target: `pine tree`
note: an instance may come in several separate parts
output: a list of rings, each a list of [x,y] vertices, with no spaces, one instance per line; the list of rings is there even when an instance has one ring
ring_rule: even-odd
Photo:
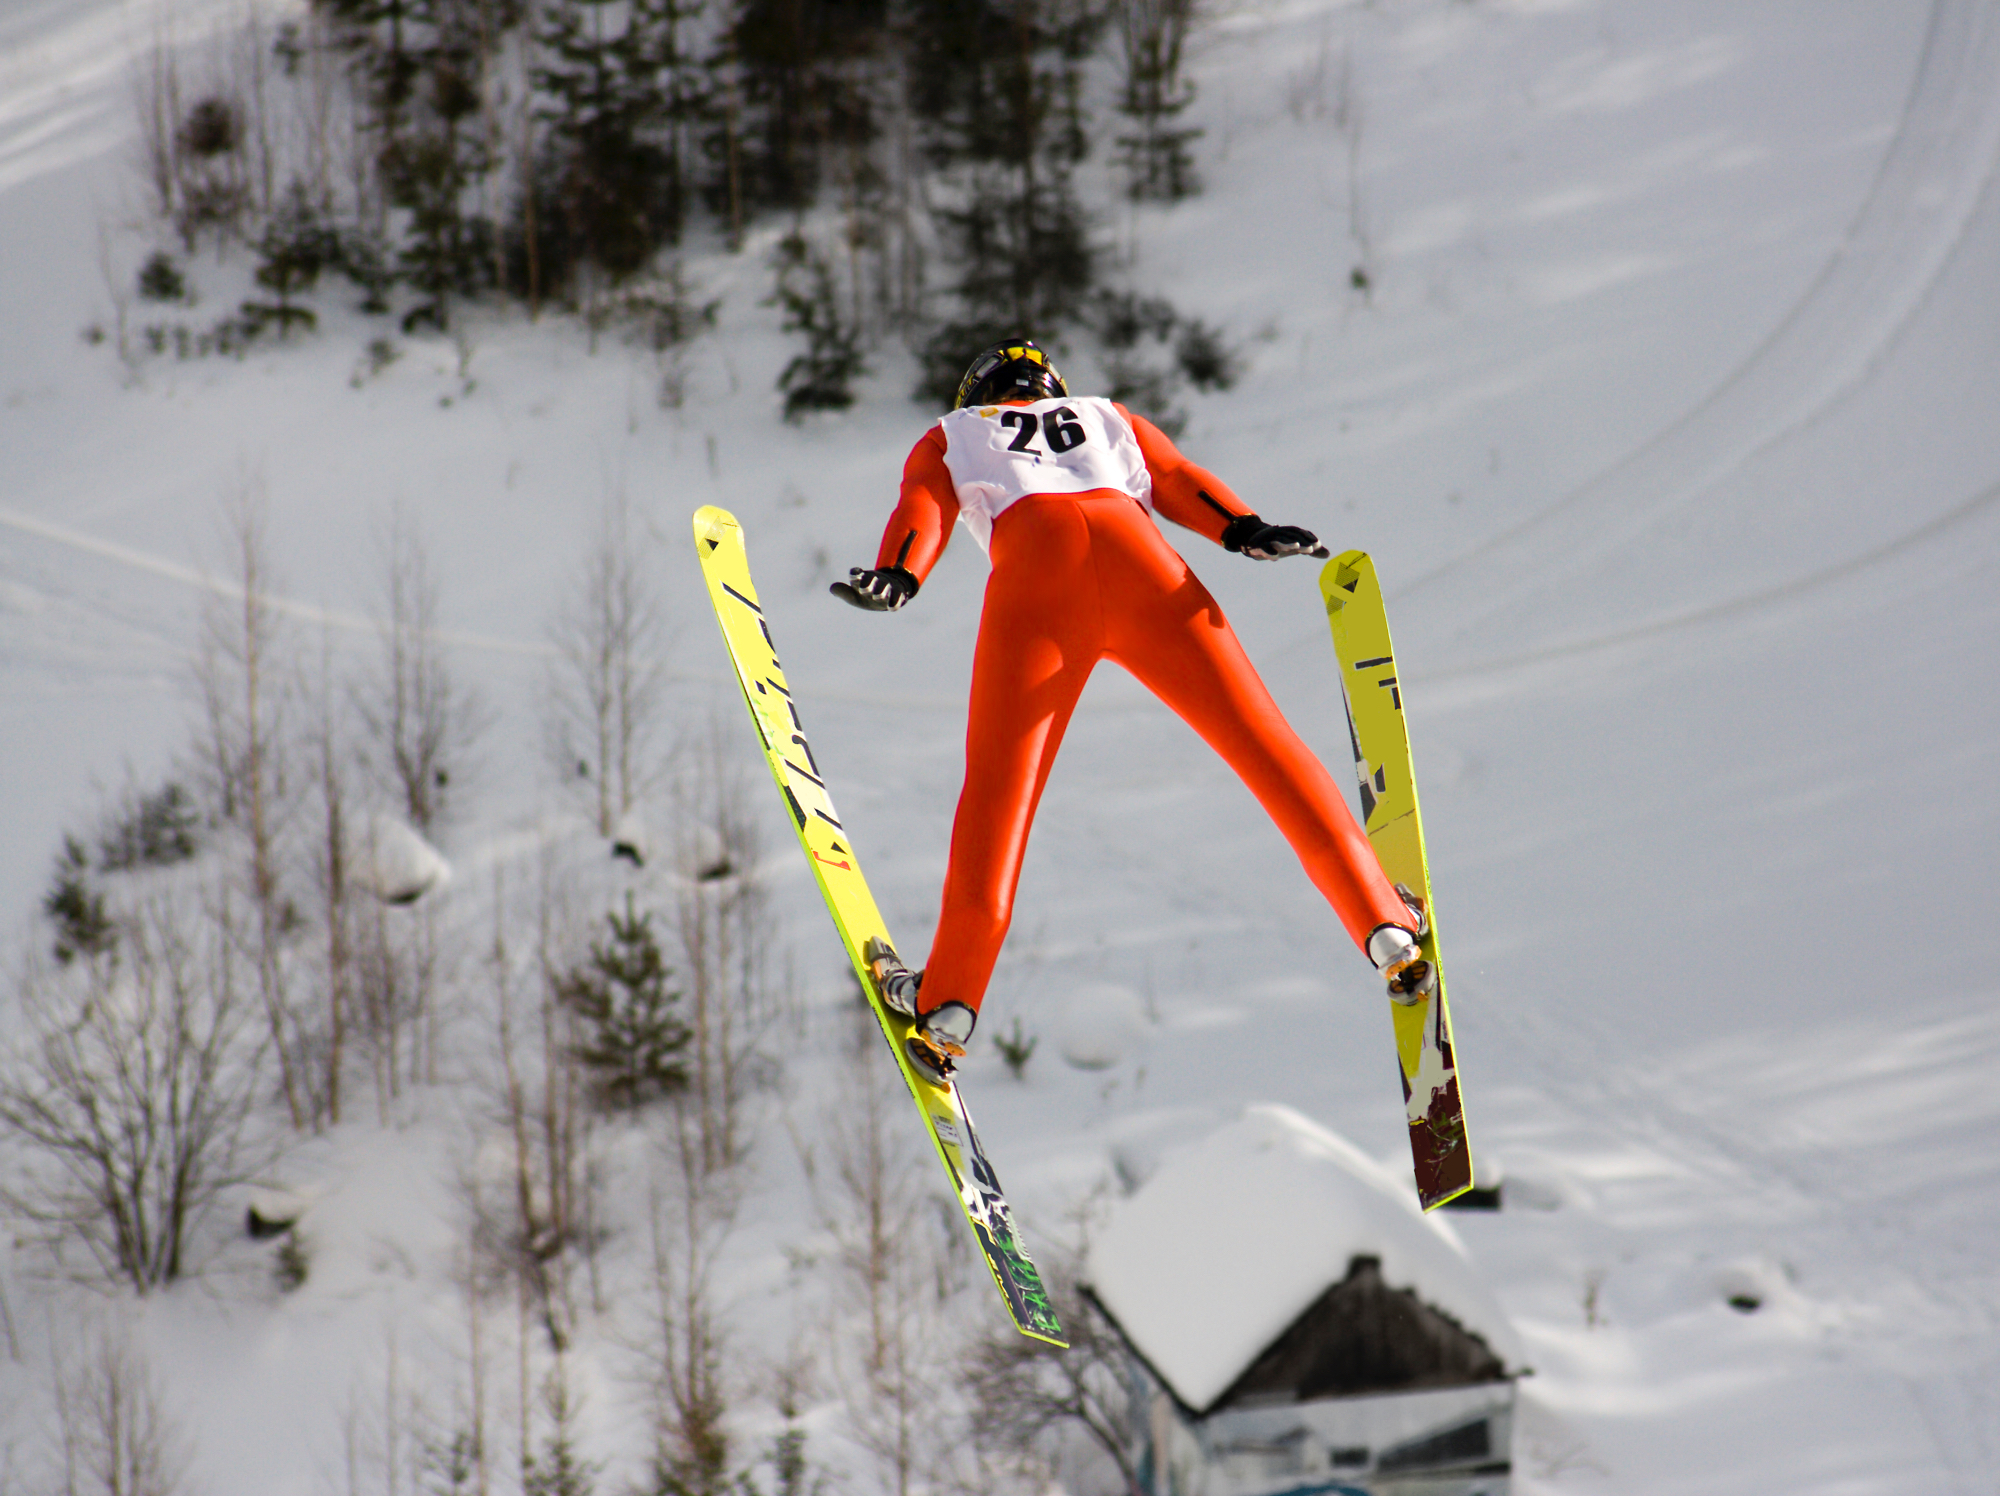
[[[114,872],[149,866],[167,866],[192,858],[198,850],[200,815],[189,793],[178,782],[167,781],[156,793],[129,795],[98,834],[98,861],[101,871]]]
[[[78,956],[94,956],[108,953],[116,944],[116,927],[107,910],[105,894],[90,884],[88,857],[81,843],[74,836],[67,836],[51,887],[43,898],[43,911],[57,927],[53,951],[60,964],[67,965]]]
[[[735,113],[724,124],[725,136],[711,135],[711,155],[726,167],[710,198],[734,218],[766,208],[798,212],[813,205],[830,155],[862,153],[879,136],[881,124],[869,76],[889,40],[888,0],[737,0],[721,60],[731,70]]]
[[[416,44],[422,0],[315,0],[316,8],[329,20],[335,47],[348,55],[351,72],[360,88],[362,124],[375,141],[376,166],[390,176],[401,150],[420,67]]]
[[[702,95],[683,47],[689,0],[559,0],[543,9],[534,36],[544,55],[531,77],[546,100],[538,113],[546,132],[536,172],[539,228],[535,246],[545,286],[558,290],[586,263],[604,272],[614,284],[643,269],[661,247],[678,241],[688,209],[684,139],[687,121],[701,109]]]
[[[493,230],[489,221],[465,209],[475,184],[498,164],[472,117],[481,112],[487,71],[507,29],[518,23],[519,0],[314,0],[330,25],[333,46],[346,55],[358,92],[361,124],[373,144],[368,183],[358,187],[357,226],[344,243],[340,266],[369,292],[364,311],[386,312],[388,285],[401,279],[422,297],[405,318],[405,331],[421,324],[448,327],[452,298],[470,294],[493,279]],[[405,215],[393,228],[387,210],[393,208]]]
[[[228,97],[213,94],[196,102],[176,127],[175,142],[179,192],[176,219],[185,250],[192,253],[203,228],[214,228],[222,239],[238,231],[249,198],[243,178],[243,124],[240,104]]]
[[[523,1451],[521,1478],[522,1496],[592,1496],[600,1466],[580,1455],[577,1443],[577,1407],[568,1392],[560,1361],[541,1392],[550,1427],[539,1454]]]
[[[610,940],[592,945],[587,963],[556,979],[556,998],[583,1021],[585,1036],[572,1053],[590,1071],[599,1103],[612,1110],[633,1110],[650,1100],[685,1090],[689,1077],[683,1053],[693,1032],[679,1014],[680,993],[674,988],[648,914],[638,914],[628,893],[624,915],[609,914]]]
[[[493,166],[470,118],[481,108],[480,88],[490,42],[472,0],[423,0],[418,13],[428,24],[424,42],[406,49],[411,59],[410,124],[385,153],[383,165],[389,201],[409,212],[407,236],[398,256],[403,277],[424,299],[402,319],[405,332],[426,323],[441,331],[449,328],[452,300],[475,293],[491,277],[492,223],[465,210],[468,189]]]
[[[807,347],[788,362],[777,383],[785,396],[784,417],[797,423],[810,411],[848,408],[854,403],[853,380],[865,372],[857,321],[843,316],[831,266],[825,256],[813,250],[801,234],[793,233],[780,243],[776,300],[785,308],[784,331],[804,335]]]
[[[1198,192],[1199,183],[1188,144],[1202,133],[1198,128],[1174,128],[1171,123],[1195,99],[1194,85],[1180,75],[1183,51],[1193,18],[1194,0],[1116,0],[1115,10],[1126,73],[1117,108],[1137,125],[1136,133],[1117,137],[1122,159],[1128,174],[1128,191],[1134,199],[1174,202]]]
[[[923,344],[919,398],[947,404],[967,359],[981,347],[1008,336],[1031,336],[1053,345],[1083,315],[1099,263],[1088,216],[1075,192],[1074,171],[1089,151],[1082,97],[1084,67],[1104,20],[1090,0],[913,0],[909,102],[933,164],[945,170],[959,191],[944,193],[933,217],[953,261],[965,267],[954,287],[958,308]]]
[[[282,338],[296,326],[307,331],[316,326],[317,316],[311,309],[294,305],[294,297],[312,288],[322,271],[338,262],[342,254],[339,239],[302,181],[293,179],[256,244],[261,259],[254,273],[257,283],[275,296],[272,302],[245,301],[240,309],[245,322],[255,329],[274,321]]]
[[[1105,355],[1109,397],[1144,414],[1170,436],[1177,436],[1186,424],[1186,413],[1171,408],[1181,380],[1173,362],[1149,362],[1148,351],[1165,354],[1182,319],[1169,301],[1125,290],[1103,292],[1094,307],[1093,322]]]

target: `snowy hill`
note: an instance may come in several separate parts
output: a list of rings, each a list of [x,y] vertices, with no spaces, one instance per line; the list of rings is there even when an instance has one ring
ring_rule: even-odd
[[[2000,1454],[2000,1103],[1992,1099],[2000,862],[2000,504],[2000,10],[1979,0],[1883,5],[1617,0],[1226,0],[1211,7],[1192,66],[1204,194],[1171,208],[1121,206],[1104,225],[1136,276],[1241,341],[1248,372],[1230,392],[1191,397],[1183,445],[1262,512],[1376,556],[1397,633],[1475,1148],[1505,1170],[1508,1208],[1455,1227],[1525,1344],[1515,1482],[1523,1492],[1985,1491]],[[906,398],[914,367],[885,348],[854,413],[783,426],[773,386],[789,352],[766,296],[774,230],[692,266],[721,321],[692,351],[684,405],[662,410],[649,358],[563,321],[490,313],[368,369],[369,323],[330,304],[313,338],[234,359],[121,361],[81,331],[113,326],[143,255],[127,73],[165,15],[133,0],[10,0],[0,17],[0,906],[25,947],[62,837],[128,781],[155,784],[186,742],[200,601],[228,568],[218,512],[233,495],[265,495],[276,592],[299,641],[358,659],[374,648],[380,528],[400,501],[429,535],[453,665],[492,712],[439,917],[490,941],[492,888],[530,888],[543,844],[581,865],[599,852],[546,779],[536,717],[551,615],[611,495],[629,497],[671,619],[671,716],[688,742],[716,727],[758,773],[687,548],[687,515],[711,501],[739,514],[786,669],[892,929],[922,952],[945,859],[983,560],[961,536],[914,608],[890,619],[840,608],[825,584],[871,558],[904,452],[931,416]],[[967,1093],[1032,1246],[1064,1240],[1073,1210],[1262,1101],[1290,1106],[1400,1168],[1399,1101],[1378,987],[1241,786],[1171,716],[1108,666],[1087,691],[1045,798],[981,1040],[1011,1024],[1049,1037],[1018,1084],[989,1044],[968,1066]],[[282,1181],[313,1200],[315,1270],[294,1296],[268,1288],[266,1249],[232,1239],[209,1277],[138,1304],[81,1300],[0,1255],[0,1472],[38,1469],[56,1346],[94,1305],[134,1329],[194,1445],[189,1490],[312,1494],[344,1482],[342,1409],[465,1355],[453,1186],[480,1173],[470,1053],[445,1055],[445,1080],[299,1151]],[[732,1314],[746,1441],[779,1427],[765,1372],[814,1345],[835,1251],[792,1143],[847,1081],[845,978],[774,798],[749,777],[804,1030],[718,1278]],[[1256,566],[1178,536],[1300,732],[1339,770],[1346,736],[1310,565]],[[586,1332],[584,1431],[624,1477],[645,1445],[619,1374],[648,1311],[616,1291]],[[1063,1067],[1054,1051],[1072,993],[1148,1016],[1110,1068]],[[804,1420],[860,1490],[869,1464],[843,1438],[829,1350]],[[620,1200],[605,1261],[615,1286],[647,1282],[646,1209]],[[242,296],[242,265],[194,267],[212,303]],[[177,4],[188,44],[235,8]],[[575,880],[585,903],[625,875],[592,862]]]

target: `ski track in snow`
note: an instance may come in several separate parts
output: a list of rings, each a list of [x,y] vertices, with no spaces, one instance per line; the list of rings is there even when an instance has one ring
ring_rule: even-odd
[[[159,42],[186,48],[237,24],[245,12],[241,0],[181,0],[169,10],[124,0],[15,0],[10,14],[0,15],[0,192],[89,159],[128,141],[133,61]],[[281,3],[263,6],[266,17],[293,7]]]
[[[243,587],[164,557],[141,551],[1,506],[0,525],[141,572],[158,576],[209,596],[239,603],[246,599]],[[297,620],[340,632],[377,638],[384,628],[384,621],[303,602],[284,595],[266,592],[257,596],[263,606]],[[453,630],[435,630],[428,636],[445,646],[505,655],[551,660],[558,653],[552,645]],[[669,675],[670,680],[708,679]]]
[[[2000,496],[2000,484],[1995,485],[1865,552],[1816,571],[1754,592],[1732,597],[1600,635],[1550,645],[1544,648],[1430,670],[1413,670],[1409,678],[1430,686],[1485,679],[1516,669],[1594,653],[1758,612],[1799,598],[1837,582],[1845,581],[1941,537],[1986,514]]]
[[[1630,541],[1659,516],[1689,505],[1759,456],[1809,430],[1874,377],[1930,303],[1939,283],[1965,248],[1969,230],[1993,186],[2000,134],[2000,11],[1980,0],[1934,0],[1912,91],[1864,204],[1818,278],[1747,358],[1672,425],[1569,494],[1445,563],[1396,585],[1389,601],[1412,613],[1443,583],[1480,593],[1486,606],[1465,627],[1498,621],[1510,606],[1576,578],[1608,550]]]

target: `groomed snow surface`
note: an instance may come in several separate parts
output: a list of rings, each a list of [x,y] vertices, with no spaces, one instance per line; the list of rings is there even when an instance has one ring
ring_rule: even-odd
[[[1240,341],[1248,372],[1229,393],[1191,397],[1183,445],[1265,513],[1375,554],[1398,638],[1474,1147],[1506,1180],[1506,1209],[1454,1219],[1469,1261],[1520,1337],[1519,1491],[1988,1493],[2000,1468],[2000,1021],[1992,973],[2000,963],[2000,441],[2000,8],[1975,0],[1865,4],[1803,0],[1216,0],[1192,62],[1205,194],[1170,210],[1118,208],[1103,224],[1131,277]],[[485,949],[497,872],[530,889],[543,845],[599,855],[543,776],[536,702],[553,614],[611,494],[630,498],[672,623],[672,718],[690,742],[716,725],[757,769],[688,551],[687,515],[707,501],[736,511],[799,704],[892,929],[921,954],[946,854],[983,560],[961,538],[910,611],[887,618],[840,608],[825,586],[871,556],[905,450],[925,426],[906,359],[884,346],[855,413],[785,428],[772,385],[790,352],[765,297],[772,236],[690,267],[722,316],[691,357],[684,406],[662,410],[651,358],[562,322],[474,312],[458,340],[398,337],[395,363],[369,368],[371,325],[326,295],[317,336],[243,360],[120,360],[78,332],[112,325],[145,253],[127,69],[163,21],[140,0],[7,0],[0,17],[0,904],[24,948],[59,840],[127,782],[156,784],[185,743],[203,576],[227,572],[220,508],[251,486],[267,495],[275,587],[301,640],[367,658],[383,527],[397,502],[421,525],[438,572],[453,666],[492,714],[434,908]],[[1262,1102],[1287,1106],[1403,1175],[1401,1111],[1381,993],[1252,801],[1191,733],[1108,666],[1087,694],[1047,792],[966,1090],[1032,1247],[1052,1256],[1081,1207],[1146,1178]],[[268,1250],[217,1222],[206,1276],[135,1305],[50,1286],[24,1251],[0,1258],[0,1471],[27,1482],[47,1455],[51,1351],[110,1314],[146,1354],[193,1449],[189,1489],[234,1496],[317,1496],[346,1486],[343,1410],[379,1406],[388,1367],[450,1377],[465,1331],[452,1271],[466,1150],[486,1121],[469,1051],[390,1110],[303,1146],[272,1183],[309,1202],[314,1267],[296,1294],[270,1288]],[[841,960],[776,802],[750,777],[804,1026],[764,1112],[749,1196],[718,1272],[746,1445],[775,1430],[769,1368],[827,1345],[832,1252],[796,1155],[852,1067]],[[1338,768],[1347,742],[1310,564],[1255,565],[1187,543],[1295,726]],[[645,1205],[611,1208],[606,1306],[573,1358],[605,1487],[639,1471],[644,1429],[622,1376],[647,1331]],[[823,1356],[807,1389],[812,1448],[867,1491]],[[1017,1083],[989,1040],[1015,1023],[1043,1041]],[[243,265],[194,265],[208,307],[242,297]],[[171,24],[190,46],[233,6],[181,4]],[[670,872],[634,874],[641,899],[671,898]]]

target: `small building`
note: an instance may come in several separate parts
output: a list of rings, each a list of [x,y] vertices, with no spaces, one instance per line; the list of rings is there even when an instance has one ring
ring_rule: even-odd
[[[1091,1248],[1086,1268],[1088,1289],[1130,1351],[1134,1465],[1149,1496],[1504,1496],[1510,1486],[1514,1378],[1523,1368],[1515,1336],[1449,1226],[1419,1211],[1412,1186],[1334,1134],[1287,1107],[1262,1104],[1169,1162],[1118,1208]]]

